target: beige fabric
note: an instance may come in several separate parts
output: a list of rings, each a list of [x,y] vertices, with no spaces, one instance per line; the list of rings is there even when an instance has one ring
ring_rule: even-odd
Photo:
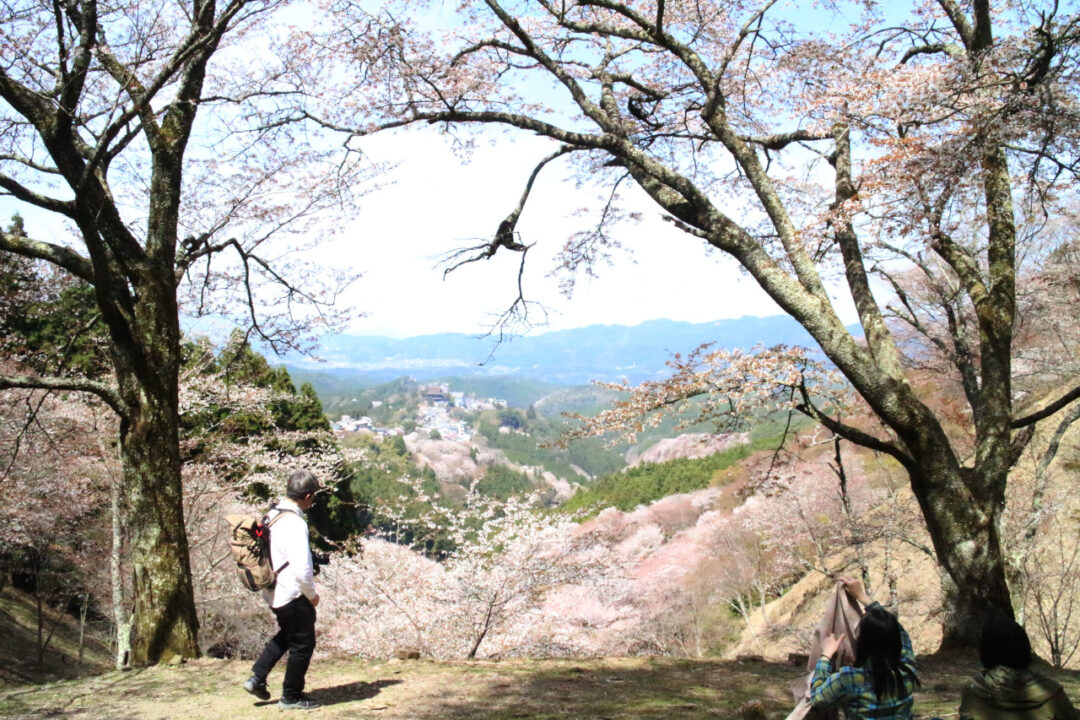
[[[261,523],[260,519],[251,515],[231,514],[224,517],[225,522],[229,525],[230,529],[228,542],[233,558],[237,565],[237,571],[241,581],[246,588],[253,591],[274,585],[275,575],[269,558],[261,555],[259,542],[255,537],[255,530]],[[276,518],[268,523],[268,527],[274,523]]]
[[[838,634],[841,638],[841,645],[833,659],[833,667],[837,668],[853,664],[855,655],[854,646],[858,625],[863,613],[856,602],[845,591],[842,584],[838,583],[835,592],[813,634],[808,663],[808,673],[792,683],[791,688],[797,704],[786,720],[837,720],[839,713],[837,708],[815,709],[810,705],[810,685],[816,663],[821,655],[822,641],[828,634]]]

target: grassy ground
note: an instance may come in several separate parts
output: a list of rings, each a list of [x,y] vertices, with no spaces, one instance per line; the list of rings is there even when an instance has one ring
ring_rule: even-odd
[[[490,720],[576,718],[602,720],[700,720],[717,718],[781,720],[793,705],[786,685],[800,673],[796,668],[771,663],[641,657],[585,660],[522,660],[467,662],[394,661],[379,663],[342,659],[315,660],[308,674],[308,692],[323,705],[318,710],[297,713],[311,718],[379,718],[385,720]],[[240,689],[250,667],[246,661],[199,660],[180,666],[158,667],[0,691],[0,718],[44,718],[130,720],[197,720],[280,717],[275,700],[261,703]],[[954,717],[960,689],[974,666],[933,656],[922,661],[923,688],[916,697],[916,717]],[[1071,697],[1080,699],[1080,680],[1076,673],[1050,673],[1064,683]],[[271,677],[272,685],[281,682],[280,666]]]

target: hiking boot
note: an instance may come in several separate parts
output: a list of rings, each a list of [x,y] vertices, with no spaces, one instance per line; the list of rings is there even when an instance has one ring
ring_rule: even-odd
[[[312,709],[320,707],[319,703],[306,694],[302,694],[298,699],[288,700],[283,697],[279,700],[278,707],[281,709]]]
[[[246,680],[243,686],[247,692],[262,700],[269,700],[271,696],[268,690],[266,683],[253,675]]]

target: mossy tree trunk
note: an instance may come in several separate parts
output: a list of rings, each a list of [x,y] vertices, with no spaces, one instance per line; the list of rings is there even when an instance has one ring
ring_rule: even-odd
[[[176,655],[194,658],[198,653],[196,616],[184,520],[179,437],[178,379],[181,353],[175,294],[170,276],[140,287],[134,315],[140,332],[133,334],[131,345],[114,361],[118,371],[118,389],[125,406],[120,439],[123,484],[126,490],[126,525],[132,559],[132,615],[131,658],[134,665],[164,661]]]

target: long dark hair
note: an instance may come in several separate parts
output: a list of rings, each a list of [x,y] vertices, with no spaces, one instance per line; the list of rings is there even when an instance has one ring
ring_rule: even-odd
[[[1029,639],[1025,629],[1009,617],[991,617],[984,626],[979,647],[980,661],[987,670],[1000,665],[1016,669],[1026,668],[1032,662],[1032,653]]]
[[[900,624],[895,616],[882,608],[874,607],[866,611],[858,626],[858,634],[855,645],[855,665],[869,670],[876,697],[879,701],[884,696],[906,697],[909,693],[904,681],[906,675],[918,685],[918,679],[912,669],[902,664],[901,659],[902,642]]]

